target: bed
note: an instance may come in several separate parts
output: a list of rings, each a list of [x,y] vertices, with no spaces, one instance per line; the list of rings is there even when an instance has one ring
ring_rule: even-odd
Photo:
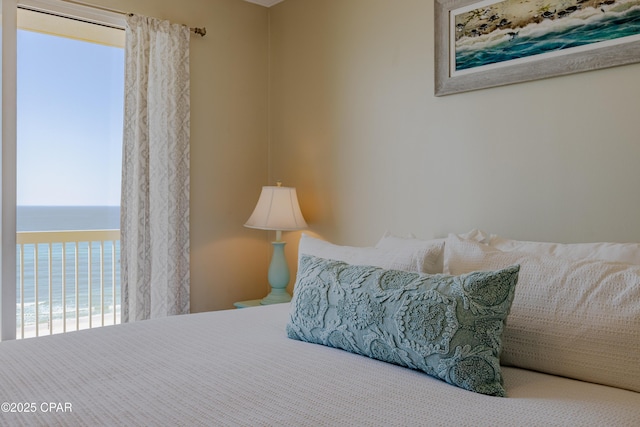
[[[0,343],[0,379],[2,386],[1,425],[143,425],[310,426],[329,425],[380,426],[444,425],[471,426],[555,425],[560,426],[640,426],[640,394],[638,390],[639,288],[637,281],[629,286],[616,284],[616,295],[624,294],[623,300],[616,299],[617,324],[611,325],[598,310],[594,324],[616,328],[617,334],[605,334],[605,355],[596,343],[580,364],[573,360],[565,337],[547,342],[530,340],[548,332],[557,338],[561,329],[549,322],[541,330],[531,326],[532,313],[524,311],[525,329],[519,330],[517,318],[507,320],[517,328],[504,330],[502,378],[507,397],[496,397],[465,390],[422,372],[329,346],[289,338],[288,331],[299,299],[287,304],[169,317],[39,338]],[[454,237],[430,241],[427,246],[415,239],[387,238],[374,249],[340,247],[303,236],[300,255],[333,261],[337,258],[368,261],[376,268],[398,267],[404,261],[406,269],[475,269],[478,263],[492,264],[491,254],[522,258],[522,251],[494,248],[477,236],[466,236],[461,245],[466,245],[460,253],[441,253]],[[587,260],[589,255],[580,254],[581,260],[571,260],[570,267],[575,271],[575,261],[594,270],[594,263],[603,263],[633,282],[638,269],[631,264]],[[603,279],[601,274],[596,287],[587,286],[589,297],[565,314],[574,332],[573,317],[596,305]],[[586,340],[595,343],[599,337],[592,335],[571,338],[570,347],[580,350]],[[517,294],[509,316],[517,315],[527,301]],[[635,351],[609,351],[612,345],[624,346]],[[604,359],[612,362],[607,369],[598,369]],[[555,346],[565,346],[561,354],[551,354]],[[464,263],[455,263],[456,256],[464,256]],[[568,295],[560,293],[559,299],[566,301]]]

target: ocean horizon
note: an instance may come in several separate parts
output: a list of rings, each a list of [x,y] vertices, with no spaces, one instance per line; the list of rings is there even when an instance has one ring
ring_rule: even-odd
[[[101,230],[120,229],[120,206],[45,206],[25,205],[16,207],[16,232],[49,231],[88,230]]]

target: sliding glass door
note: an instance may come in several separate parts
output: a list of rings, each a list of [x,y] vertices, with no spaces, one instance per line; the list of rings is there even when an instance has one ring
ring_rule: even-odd
[[[124,60],[124,22],[121,16],[57,0],[0,0],[3,4],[2,12],[2,228],[0,340],[33,337],[117,323],[120,319],[119,266],[119,211],[122,139]]]

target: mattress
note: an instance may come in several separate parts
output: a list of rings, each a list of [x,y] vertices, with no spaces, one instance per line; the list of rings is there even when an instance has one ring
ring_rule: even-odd
[[[459,389],[422,373],[340,350],[288,339],[285,332],[289,309],[288,303],[269,306],[177,316],[38,338],[0,343],[1,425],[98,425],[335,426],[503,426],[526,425],[563,426],[637,426],[640,422],[640,393],[515,368],[503,367],[507,398],[491,397]]]

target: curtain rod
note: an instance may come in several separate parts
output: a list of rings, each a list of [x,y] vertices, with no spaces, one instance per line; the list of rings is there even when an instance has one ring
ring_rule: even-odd
[[[124,12],[119,10],[94,5],[78,1],[72,0],[62,0],[62,1],[73,4],[89,7],[100,10],[113,13],[124,15],[134,15],[128,12]],[[203,37],[206,35],[206,27],[189,27],[190,31],[191,31],[195,34],[199,35]]]

